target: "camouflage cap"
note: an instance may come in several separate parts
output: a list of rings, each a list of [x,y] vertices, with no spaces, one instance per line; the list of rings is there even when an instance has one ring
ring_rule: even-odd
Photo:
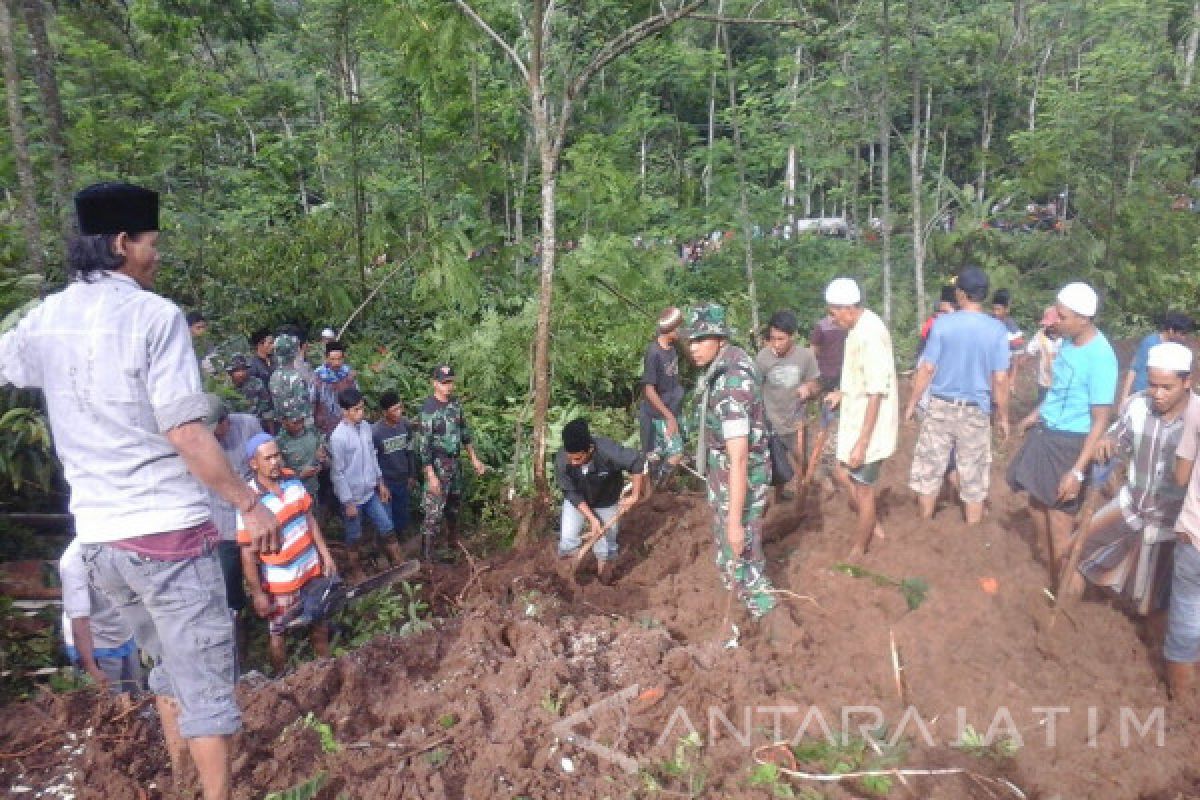
[[[709,337],[729,337],[731,333],[727,321],[726,309],[722,306],[714,303],[703,303],[689,308],[685,316],[684,327],[687,338],[691,340]]]
[[[304,397],[290,396],[283,399],[277,409],[279,418],[284,420],[303,419],[307,419],[312,413],[311,403]]]
[[[232,372],[241,369],[248,369],[249,367],[247,359],[245,355],[241,353],[235,353],[230,359],[226,368],[226,372]]]
[[[276,356],[283,362],[288,362],[294,358],[297,352],[299,345],[299,341],[297,337],[293,335],[284,333],[277,336],[274,341],[274,351]]]

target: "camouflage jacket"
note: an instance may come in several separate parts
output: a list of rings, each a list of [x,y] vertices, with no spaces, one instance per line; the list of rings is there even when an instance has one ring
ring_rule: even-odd
[[[471,443],[472,439],[458,399],[454,398],[443,404],[431,395],[422,404],[419,415],[420,442],[419,447],[419,460],[422,467],[433,465],[436,458],[458,459],[463,447]]]
[[[286,467],[296,473],[297,477],[310,467],[315,465],[322,466],[328,461],[328,448],[326,438],[313,427],[308,425],[298,436],[292,436],[284,429],[277,435],[276,440]],[[316,475],[300,479],[314,496],[317,480]]]
[[[752,360],[745,351],[735,345],[728,345],[719,354],[702,379],[697,395],[697,412],[704,396],[704,381],[708,380],[707,408],[704,412],[704,430],[707,470],[709,476],[718,480],[727,479],[729,464],[726,445],[726,438],[747,437],[749,446],[749,459],[748,468],[751,486],[769,483],[770,475],[768,440],[764,406],[760,382]]]
[[[293,365],[278,367],[271,377],[269,387],[273,405],[279,418],[284,419],[302,417],[309,420],[313,414],[313,387]]]
[[[262,420],[274,420],[274,410],[270,393],[263,381],[256,376],[250,375],[240,387],[235,387],[237,391],[245,401],[247,412],[252,414]]]

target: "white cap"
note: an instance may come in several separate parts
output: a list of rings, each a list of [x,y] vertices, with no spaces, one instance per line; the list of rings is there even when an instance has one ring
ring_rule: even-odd
[[[333,339],[337,337],[333,329],[326,327],[321,332],[321,337],[325,339]]]
[[[1098,305],[1098,297],[1095,291],[1088,284],[1081,282],[1073,282],[1063,287],[1057,295],[1058,302],[1076,313],[1089,318],[1095,317]]]
[[[829,284],[825,292],[825,299],[827,304],[833,306],[854,306],[862,302],[862,296],[858,285],[852,278],[836,278]]]
[[[1156,345],[1149,350],[1147,364],[1148,369],[1161,369],[1176,372],[1190,372],[1193,356],[1192,351],[1187,347],[1177,342],[1167,342]]]

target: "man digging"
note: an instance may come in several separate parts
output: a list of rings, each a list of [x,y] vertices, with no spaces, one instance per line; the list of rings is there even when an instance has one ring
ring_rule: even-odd
[[[558,483],[564,494],[561,519],[558,553],[561,558],[574,558],[582,545],[581,534],[585,525],[589,526],[589,539],[595,538],[594,551],[598,564],[598,579],[606,585],[612,582],[612,565],[617,555],[618,517],[641,498],[645,482],[646,460],[641,454],[606,437],[592,436],[586,419],[574,419],[563,430],[563,446],[556,455],[555,468]],[[632,488],[628,494],[622,494],[623,478],[627,472],[631,476]]]

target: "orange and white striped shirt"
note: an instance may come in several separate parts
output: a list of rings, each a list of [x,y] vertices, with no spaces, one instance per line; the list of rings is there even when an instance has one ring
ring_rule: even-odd
[[[302,483],[289,471],[279,483],[280,495],[270,493],[253,480],[248,483],[260,496],[260,502],[272,512],[280,524],[280,551],[274,554],[259,554],[262,587],[267,593],[273,595],[296,592],[311,579],[321,575],[321,561],[308,522],[312,500]],[[242,545],[250,545],[251,539],[240,510],[237,515],[237,542]]]

